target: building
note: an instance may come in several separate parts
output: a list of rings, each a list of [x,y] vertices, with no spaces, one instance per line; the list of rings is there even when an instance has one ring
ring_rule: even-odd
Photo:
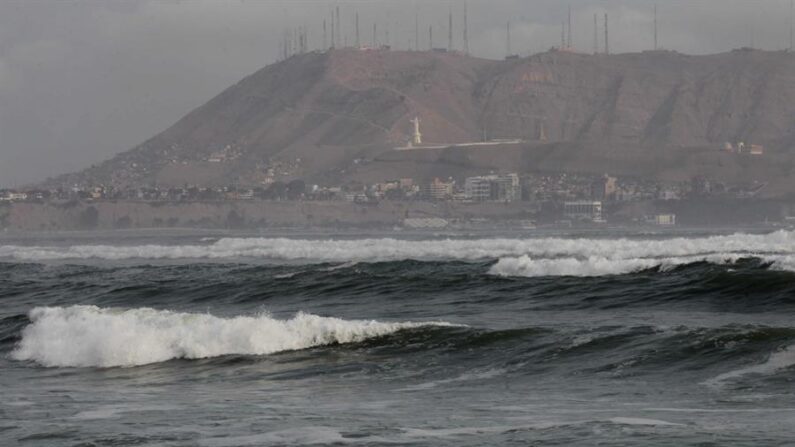
[[[7,193],[4,200],[11,201],[23,201],[28,199],[28,197],[27,193],[21,192],[7,192]]]
[[[403,225],[408,228],[421,229],[437,229],[444,228],[448,225],[448,221],[442,218],[408,218],[403,221]]]
[[[440,178],[435,178],[429,185],[428,195],[431,199],[440,200],[448,200],[452,198],[454,192],[455,182],[451,180],[446,182],[439,179]]]
[[[617,187],[617,179],[606,174],[602,177],[601,177],[592,183],[591,188],[591,197],[595,200],[611,200],[615,198]]]
[[[655,225],[662,226],[672,226],[676,225],[676,214],[659,214],[655,215],[653,221]]]
[[[658,193],[657,198],[660,200],[679,200],[679,195],[677,191],[671,188],[662,188]]]
[[[493,180],[492,185],[492,200],[507,202],[512,202],[521,199],[521,189],[519,177],[516,173],[503,175]]]
[[[470,177],[466,178],[464,188],[466,197],[474,201],[487,201],[491,199],[491,179],[488,177],[481,176],[477,177]]]
[[[413,179],[411,178],[402,178],[399,180],[399,184],[400,188],[405,190],[412,189],[414,185]]]
[[[495,175],[470,177],[465,180],[465,185],[464,190],[466,197],[473,201],[493,201],[512,202],[521,198],[521,186],[519,176],[515,173],[504,175]]]
[[[574,220],[585,220],[595,222],[604,222],[602,214],[602,201],[571,201],[569,202],[564,202],[564,213],[565,217]]]

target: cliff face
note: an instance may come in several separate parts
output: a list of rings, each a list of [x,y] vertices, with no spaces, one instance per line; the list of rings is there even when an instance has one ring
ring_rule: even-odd
[[[119,185],[162,184],[258,184],[267,177],[339,178],[391,177],[396,166],[415,167],[422,163],[423,175],[433,175],[435,165],[448,167],[450,155],[438,151],[427,154],[394,154],[393,147],[404,145],[410,135],[410,118],[420,117],[425,142],[443,144],[503,138],[519,138],[530,142],[516,150],[527,153],[507,157],[531,160],[523,168],[626,170],[655,175],[673,171],[695,172],[691,148],[719,149],[725,141],[765,144],[767,161],[778,169],[776,176],[790,178],[792,161],[795,123],[795,56],[789,53],[742,50],[710,56],[688,56],[665,51],[617,55],[585,55],[553,51],[518,60],[489,61],[456,54],[425,52],[360,51],[348,49],[297,56],[259,70],[184,117],[172,127],[135,148],[87,171],[58,178],[52,183],[101,183]],[[481,169],[500,165],[509,152],[490,149],[487,163],[482,155],[455,157],[461,168]],[[368,169],[356,168],[356,159],[376,160]],[[743,172],[742,163],[726,162]]]

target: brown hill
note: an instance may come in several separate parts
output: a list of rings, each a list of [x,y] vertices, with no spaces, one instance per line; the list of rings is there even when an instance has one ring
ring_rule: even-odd
[[[522,59],[502,61],[485,60],[454,53],[346,49],[295,56],[254,73],[184,117],[172,127],[135,148],[97,166],[53,180],[59,184],[169,185],[196,184],[258,184],[269,179],[302,178],[320,182],[373,181],[403,176],[425,178],[437,175],[461,175],[489,170],[608,172],[681,180],[698,174],[736,182],[771,181],[770,194],[795,191],[793,179],[795,126],[795,57],[792,53],[743,50],[708,56],[691,56],[661,51],[606,56],[553,51]],[[485,139],[522,139],[523,144],[479,147],[394,151],[409,139],[413,116],[421,118],[424,143],[446,146]],[[763,156],[745,156],[720,152],[725,142],[765,145]]]

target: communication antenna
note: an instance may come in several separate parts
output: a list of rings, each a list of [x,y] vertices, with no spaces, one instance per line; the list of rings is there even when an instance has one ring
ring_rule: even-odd
[[[394,24],[394,39],[393,41],[395,45],[396,49],[400,47],[401,37],[401,24],[399,20],[396,20]],[[410,47],[407,48],[410,49]]]
[[[337,6],[336,9],[336,32],[337,34],[336,39],[336,43],[338,46],[342,43],[341,34],[340,11],[340,10],[339,6]]]
[[[336,45],[335,22],[333,9],[332,8],[331,15],[331,29],[330,27],[331,35],[331,44],[330,46],[333,50],[336,46]]]
[[[375,21],[373,24],[373,33],[372,44],[374,48],[377,48],[378,44],[377,39],[377,24]]]
[[[448,51],[453,51],[453,19],[452,6],[450,6],[449,14],[448,33]]]
[[[419,51],[419,6],[415,1],[415,51]]]
[[[568,7],[568,31],[567,48],[571,49],[572,47],[572,12],[570,4]]]
[[[433,27],[431,24],[429,27],[429,50],[433,50]]]
[[[793,10],[795,6],[795,2],[791,0],[790,5],[790,42],[789,49],[791,53],[793,50],[793,41],[794,37],[793,32]]]
[[[469,55],[469,51],[468,28],[467,6],[467,2],[465,0],[464,5],[464,22],[463,26],[464,48],[464,53],[468,55]]]
[[[327,26],[325,18],[323,21],[323,48],[324,50],[328,48],[327,42],[328,44],[327,35]]]
[[[609,14],[605,13],[604,18],[604,36],[605,54],[609,55],[610,54],[609,47],[609,38],[608,15]]]
[[[596,13],[595,13],[593,18],[594,20],[594,25],[593,46],[593,54],[597,54],[598,52],[598,17]]]
[[[658,48],[658,31],[657,6],[655,3],[654,8],[654,50],[656,51]]]
[[[507,36],[506,43],[506,56],[511,56],[511,36],[510,21],[507,22],[506,33],[507,33],[506,38]]]
[[[360,43],[359,22],[359,16],[358,12],[356,12],[355,17],[355,43],[357,48],[361,47]]]
[[[565,49],[566,45],[565,30],[565,22],[561,22],[561,44],[560,48],[561,50]]]

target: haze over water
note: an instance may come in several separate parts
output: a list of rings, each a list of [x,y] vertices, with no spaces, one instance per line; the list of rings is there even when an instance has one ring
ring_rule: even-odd
[[[622,234],[602,231],[575,234],[534,232],[497,235],[300,235],[267,238],[249,234],[170,233],[70,234],[34,238],[5,236],[0,240],[0,388],[0,437],[5,445],[167,445],[172,446],[353,445],[783,445],[792,440],[795,404],[791,383],[795,341],[795,233],[784,230],[765,234],[645,233]]]

